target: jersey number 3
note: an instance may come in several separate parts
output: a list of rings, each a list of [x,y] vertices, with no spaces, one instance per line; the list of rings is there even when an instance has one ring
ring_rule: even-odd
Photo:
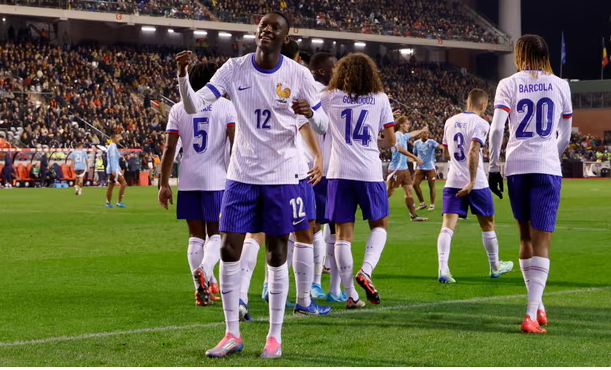
[[[456,145],[457,149],[457,150],[454,154],[454,158],[458,161],[464,161],[466,157],[465,154],[465,147],[464,149],[465,140],[463,134],[459,132],[455,135],[453,139]]]
[[[198,153],[202,153],[206,151],[207,147],[207,133],[206,129],[209,122],[208,118],[204,117],[200,118],[193,118],[193,128],[194,138],[201,139],[201,144],[194,140],[193,146],[194,150]],[[201,127],[205,124],[206,126]]]

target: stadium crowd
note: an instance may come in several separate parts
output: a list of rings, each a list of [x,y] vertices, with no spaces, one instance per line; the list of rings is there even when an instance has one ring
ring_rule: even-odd
[[[448,40],[458,40],[476,42],[498,43],[505,42],[487,29],[476,24],[472,18],[462,11],[459,0],[408,0],[399,2],[391,0],[246,0],[201,0],[197,1],[183,0],[124,0],[102,1],[76,0],[7,0],[8,4],[15,3],[25,5],[56,7],[87,11],[107,12],[214,21],[237,23],[255,23],[259,16],[273,10],[281,10],[291,18],[297,28],[311,28],[349,32]]]
[[[564,158],[569,159],[578,159],[586,161],[590,161],[603,162],[611,160],[611,142],[606,142],[594,135],[585,135],[573,132],[570,143],[564,153]]]

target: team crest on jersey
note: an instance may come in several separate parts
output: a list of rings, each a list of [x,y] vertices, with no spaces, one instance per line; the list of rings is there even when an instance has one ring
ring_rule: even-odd
[[[283,88],[283,83],[278,83],[276,89],[276,93],[278,97],[276,101],[280,103],[287,103],[287,102],[291,95],[291,91],[289,87]]]

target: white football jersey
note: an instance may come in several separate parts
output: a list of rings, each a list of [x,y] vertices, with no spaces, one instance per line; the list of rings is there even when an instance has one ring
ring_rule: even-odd
[[[302,160],[306,162],[300,164],[300,179],[303,179],[307,177],[307,173],[313,166],[314,156],[300,134],[299,133],[298,144],[301,145]],[[331,141],[330,137],[326,141],[327,134],[323,135],[317,135],[318,143],[323,156],[323,176],[326,176],[331,152]],[[327,87],[318,81],[314,81],[315,88],[319,95],[319,97],[326,88]],[[300,121],[299,126],[301,126],[309,121],[305,117],[300,115],[297,119]]]
[[[235,125],[236,119],[236,112],[231,101],[222,98],[195,115],[186,113],[181,102],[176,104],[171,108],[166,129],[167,133],[178,133],[183,147],[183,152],[179,170],[179,191],[215,191],[224,190],[227,176],[227,167],[229,163],[229,149],[230,143],[227,134],[227,127]]]
[[[572,105],[569,84],[558,77],[541,71],[536,72],[537,78],[533,77],[530,71],[522,71],[500,81],[497,90],[495,100],[495,109],[502,109],[509,112],[509,132],[510,136],[506,149],[506,161],[505,176],[534,173],[561,176],[561,166],[558,154],[557,135],[559,129],[570,129],[570,126],[559,125],[561,119],[567,119],[572,117]]]
[[[467,112],[463,112],[448,119],[445,124],[442,145],[447,146],[451,159],[451,163],[445,187],[461,189],[470,183],[470,179],[468,161],[468,154],[470,147],[472,141],[478,141],[484,147],[490,128],[489,123],[475,113]],[[481,189],[489,187],[484,168],[482,150],[480,149],[478,169],[474,189]]]
[[[329,118],[330,122],[328,136],[330,133],[332,140],[331,154],[327,177],[331,179],[343,179],[375,182],[384,181],[382,174],[382,165],[379,157],[378,140],[378,135],[383,129],[394,125],[394,116],[386,93],[376,93],[360,97],[355,100],[342,91],[334,90],[323,93],[322,101],[323,107]]]
[[[214,75],[207,87],[218,97],[226,93],[230,96],[237,112],[237,121],[234,146],[228,171],[227,179],[249,184],[265,185],[298,184],[299,175],[299,153],[296,142],[298,127],[295,112],[291,109],[292,101],[300,99],[306,99],[314,111],[321,106],[311,73],[296,62],[282,56],[277,66],[270,70],[261,69],[255,62],[255,54],[251,53],[242,57],[229,59]],[[196,93],[206,95],[206,89],[201,89]]]

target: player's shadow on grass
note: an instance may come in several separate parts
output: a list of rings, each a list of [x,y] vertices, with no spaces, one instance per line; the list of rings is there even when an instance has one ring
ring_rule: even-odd
[[[517,286],[524,287],[524,281],[521,276],[511,277],[503,276],[495,279],[485,276],[479,277],[467,276],[463,277],[459,276],[454,276],[457,282],[455,286],[460,286],[461,283],[472,285],[479,284],[493,284],[507,286]],[[435,276],[398,275],[394,275],[376,274],[374,279],[379,280],[385,279],[398,281],[413,280],[423,280],[442,286],[442,284],[438,283]],[[605,283],[586,283],[559,281],[552,280],[547,281],[547,286],[552,287],[582,288],[603,287],[611,286],[611,282]]]

